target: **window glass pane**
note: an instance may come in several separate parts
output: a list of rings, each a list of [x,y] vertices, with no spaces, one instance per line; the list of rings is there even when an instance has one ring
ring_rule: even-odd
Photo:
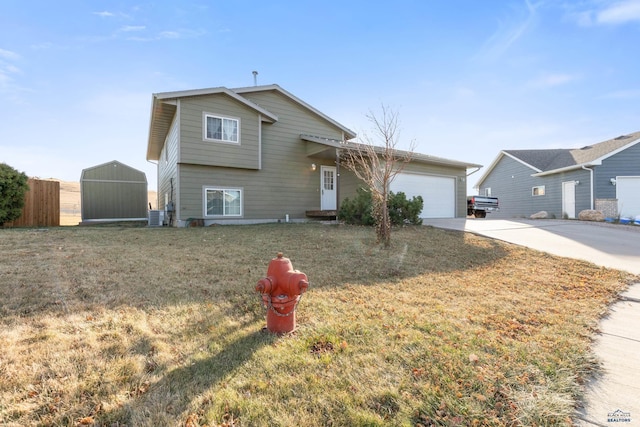
[[[208,139],[213,139],[222,140],[222,120],[219,118],[207,116],[207,126],[206,135]]]
[[[241,214],[241,192],[238,190],[225,190],[225,215],[236,215],[236,216]]]
[[[223,140],[227,141],[238,142],[238,135],[237,137],[238,130],[238,124],[237,120],[224,119],[223,124],[224,125],[223,132]]]
[[[334,188],[334,181],[333,183],[334,176],[333,171],[329,170],[325,170],[324,173],[323,179],[324,187],[325,190],[333,190]]]
[[[223,191],[219,190],[207,190],[206,196],[207,198],[207,215],[223,215],[224,211],[224,202]]]

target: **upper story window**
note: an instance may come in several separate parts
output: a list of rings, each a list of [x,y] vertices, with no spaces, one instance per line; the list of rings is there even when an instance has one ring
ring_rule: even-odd
[[[545,195],[545,186],[534,186],[536,187],[532,187],[532,196],[541,196]]]
[[[491,197],[492,193],[491,195],[491,187],[486,187],[484,191],[484,195],[487,197]]]
[[[206,113],[204,115],[204,139],[207,140],[219,141],[233,143],[239,143],[239,119],[218,116]]]

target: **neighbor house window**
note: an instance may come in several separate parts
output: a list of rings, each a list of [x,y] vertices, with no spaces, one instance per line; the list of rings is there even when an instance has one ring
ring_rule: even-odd
[[[207,187],[205,190],[205,216],[242,216],[242,189],[217,188]]]
[[[545,186],[534,186],[536,187],[532,187],[532,196],[541,196],[545,195]]]
[[[239,119],[223,117],[205,113],[204,116],[204,140],[210,140],[234,143],[239,143]]]
[[[484,192],[486,197],[491,197],[491,187],[487,187]]]

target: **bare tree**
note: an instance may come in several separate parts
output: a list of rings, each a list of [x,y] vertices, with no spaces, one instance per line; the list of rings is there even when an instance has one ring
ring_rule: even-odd
[[[402,151],[397,149],[400,132],[398,125],[398,113],[383,104],[381,108],[381,116],[376,116],[371,110],[366,117],[372,124],[372,136],[364,134],[360,142],[354,143],[346,143],[343,158],[343,165],[365,183],[372,195],[373,207],[373,215],[375,220],[377,240],[387,248],[391,245],[391,223],[387,203],[390,185],[398,173],[400,173],[411,159],[415,148],[415,141],[411,142],[409,151]]]

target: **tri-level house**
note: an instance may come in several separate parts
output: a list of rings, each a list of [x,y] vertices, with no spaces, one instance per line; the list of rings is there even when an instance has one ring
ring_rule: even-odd
[[[476,185],[480,194],[498,197],[500,201],[500,211],[491,215],[495,218],[526,217],[540,211],[547,211],[553,218],[576,218],[580,211],[591,209],[599,210],[608,218],[640,216],[640,131],[631,134],[623,135],[595,144],[573,149],[513,150],[503,150],[482,175]]]
[[[165,222],[174,226],[186,226],[195,221],[206,226],[215,223],[250,223],[305,220],[310,217],[335,216],[340,201],[347,197],[353,197],[361,182],[341,165],[340,156],[355,136],[354,132],[277,85],[265,85],[231,89],[220,87],[153,94],[147,153],[147,160],[158,162],[158,208],[165,211]],[[391,187],[394,192],[403,191],[410,197],[421,194],[425,201],[422,217],[453,217],[466,215],[466,177],[468,168],[480,168],[478,165],[419,154],[415,154],[412,161]]]

